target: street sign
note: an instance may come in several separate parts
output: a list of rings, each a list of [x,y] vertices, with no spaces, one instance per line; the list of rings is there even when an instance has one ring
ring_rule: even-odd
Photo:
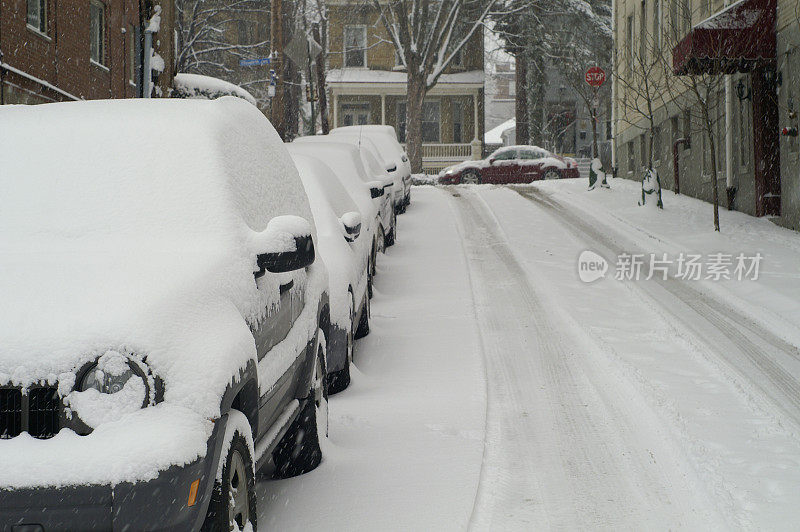
[[[602,86],[606,79],[606,75],[603,69],[599,67],[595,66],[588,69],[585,75],[585,81],[591,86],[595,88]]]
[[[267,58],[240,60],[240,66],[258,66],[267,65],[271,64],[271,58],[267,57]]]

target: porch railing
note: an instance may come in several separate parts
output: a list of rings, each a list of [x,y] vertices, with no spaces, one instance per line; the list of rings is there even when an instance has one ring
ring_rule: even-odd
[[[426,173],[436,173],[446,167],[465,160],[472,159],[472,146],[468,143],[446,143],[434,144],[422,144],[423,168]],[[406,144],[404,143],[402,148],[406,149]]]

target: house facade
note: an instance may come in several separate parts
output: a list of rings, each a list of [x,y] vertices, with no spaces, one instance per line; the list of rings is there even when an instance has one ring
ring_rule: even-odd
[[[143,40],[143,24],[151,18],[157,4],[135,0],[88,0],[80,2],[61,2],[54,0],[0,0],[0,104],[30,104],[87,99],[130,98],[142,96]],[[173,64],[170,16],[171,3],[164,3],[169,9],[160,11],[161,32],[152,40],[160,59],[156,61],[154,76],[156,87],[166,93],[171,85],[173,73],[169,67]]]
[[[406,86],[407,75],[379,18],[379,13],[372,4],[354,3],[343,0],[328,1],[328,69],[326,81],[330,95],[329,121],[332,127],[363,124],[386,124],[394,127],[401,142],[405,142]],[[481,156],[484,127],[483,101],[484,97],[483,36],[481,32],[477,32],[427,94],[423,106],[423,165],[426,171],[435,172],[456,162]]]
[[[800,94],[800,33],[795,3],[787,0],[741,0],[737,2],[718,0],[616,0],[614,13],[615,69],[618,77],[633,67],[629,59],[637,51],[644,52],[647,43],[660,43],[649,54],[660,50],[666,65],[666,86],[672,88],[656,105],[653,139],[653,162],[664,187],[708,201],[712,200],[712,184],[716,183],[721,206],[759,216],[770,216],[777,224],[800,230],[800,144],[797,137]],[[639,180],[648,159],[648,128],[642,119],[638,120],[624,102],[637,96],[617,83],[615,87],[615,157],[620,176]],[[702,115],[686,90],[680,90],[677,76],[693,76],[720,81],[705,95],[712,125],[717,172],[712,176],[711,141],[698,117]]]

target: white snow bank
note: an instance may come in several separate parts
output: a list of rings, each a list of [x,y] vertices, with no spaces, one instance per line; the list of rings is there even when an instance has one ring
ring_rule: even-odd
[[[236,96],[256,105],[256,99],[246,90],[232,83],[216,78],[203,75],[184,73],[179,73],[175,75],[173,83],[175,89],[174,96],[183,98],[214,99],[226,96]]]

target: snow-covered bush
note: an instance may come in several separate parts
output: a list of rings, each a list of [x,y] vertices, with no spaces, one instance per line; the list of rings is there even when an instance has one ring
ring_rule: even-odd
[[[172,97],[177,98],[200,99],[207,99],[211,100],[227,96],[234,96],[243,99],[256,106],[256,99],[246,90],[236,85],[220,79],[197,74],[179,73],[174,77]]]

